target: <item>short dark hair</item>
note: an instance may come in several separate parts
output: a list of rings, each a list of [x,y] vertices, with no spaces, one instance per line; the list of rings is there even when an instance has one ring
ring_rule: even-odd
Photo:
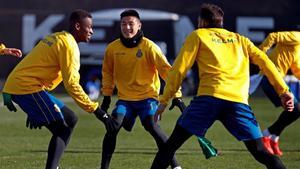
[[[92,18],[92,15],[88,12],[82,9],[76,9],[76,10],[72,12],[69,18],[69,30],[72,30],[74,27],[75,23],[78,23],[79,22],[85,18]]]
[[[121,19],[124,17],[128,16],[132,16],[137,17],[140,21],[140,17],[139,14],[136,10],[132,9],[127,9],[123,11],[120,15]]]
[[[202,4],[200,8],[200,18],[208,22],[207,28],[208,27],[223,27],[223,19],[224,13],[222,9],[218,6],[213,4],[204,3],[206,4]]]

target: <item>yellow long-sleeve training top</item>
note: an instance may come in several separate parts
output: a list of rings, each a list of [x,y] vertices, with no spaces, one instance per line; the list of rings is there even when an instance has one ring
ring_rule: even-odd
[[[104,96],[111,96],[115,87],[116,87],[118,91],[118,95],[119,99],[131,101],[137,101],[142,100],[148,98],[153,98],[158,99],[160,88],[160,81],[159,76],[165,79],[171,67],[166,58],[158,46],[154,42],[144,37],[143,38],[140,43],[137,47],[129,48],[125,47],[121,42],[120,39],[118,39],[109,44],[106,50],[103,63],[102,70],[102,87],[101,91]],[[172,97],[181,97],[181,91],[177,90]]]
[[[206,29],[198,29],[192,32],[187,38],[179,54],[176,59],[167,79],[163,95],[160,100],[161,104],[166,104],[180,85],[188,69],[190,69],[194,62],[196,61],[198,65],[200,83],[199,84],[197,96],[207,95],[226,100],[248,104],[249,76],[249,65],[250,59],[254,64],[258,65],[263,72],[269,79],[271,83],[275,86],[275,89],[279,95],[289,90],[273,63],[269,60],[267,55],[256,47],[253,44],[250,40],[236,33],[230,32],[221,28],[208,28]]]
[[[289,69],[291,69],[292,73],[299,79],[300,79],[300,32],[298,31],[292,31],[288,32],[278,32],[270,33],[264,41],[259,47],[261,49],[265,52],[267,52],[274,44],[275,46],[268,55],[270,59],[275,65],[283,77],[284,76],[286,75]]]
[[[83,90],[79,83],[80,77],[79,73],[80,63],[80,54],[78,45],[74,38],[70,33],[64,31],[49,35],[38,43],[33,49],[14,69],[7,78],[3,91],[4,92],[12,94],[28,94],[45,90],[52,90],[63,81],[65,88],[78,105],[86,111],[89,112],[93,112],[98,107],[98,103],[92,102]]]

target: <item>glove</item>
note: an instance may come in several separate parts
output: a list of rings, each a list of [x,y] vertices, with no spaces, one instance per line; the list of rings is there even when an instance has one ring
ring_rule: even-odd
[[[210,141],[204,137],[197,137],[199,143],[203,153],[205,155],[206,159],[209,159],[210,157],[214,157],[218,155],[218,153],[217,149],[212,146]],[[180,98],[174,98],[170,107],[169,110],[172,110],[176,105],[180,110],[182,114],[183,112],[186,107],[182,99]]]
[[[102,110],[99,107],[93,112],[97,118],[98,119],[103,122],[106,128],[107,132],[115,132],[117,129],[117,124],[113,118],[107,113]]]
[[[172,101],[172,103],[169,109],[170,110],[172,110],[176,105],[180,110],[182,113],[186,107],[186,106],[183,101],[182,98],[174,98]]]
[[[12,111],[16,112],[17,110],[13,103],[11,99],[11,95],[7,93],[4,93],[2,94],[3,96],[4,105],[10,110],[8,111]]]
[[[111,97],[109,96],[104,96],[104,98],[101,105],[101,110],[105,111],[106,113],[110,105],[111,101]]]
[[[218,150],[212,146],[210,141],[204,137],[197,137],[198,139],[198,143],[199,141],[200,146],[202,149],[203,154],[205,155],[206,159],[209,159],[211,157],[216,157],[218,154]]]
[[[26,123],[26,127],[28,128],[29,127],[31,129],[37,129],[37,128],[41,129],[42,125],[40,125],[29,120],[29,118],[27,118]]]

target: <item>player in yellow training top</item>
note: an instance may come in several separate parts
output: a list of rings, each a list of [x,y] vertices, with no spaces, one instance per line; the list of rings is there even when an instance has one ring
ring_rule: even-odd
[[[67,107],[64,103],[46,91],[54,90],[62,81],[68,93],[82,109],[90,113],[94,113],[98,119],[102,120],[108,129],[113,124],[111,118],[104,112],[98,108],[98,103],[92,102],[84,92],[79,83],[80,52],[77,43],[82,42],[88,42],[93,34],[92,25],[92,16],[87,12],[83,10],[76,10],[71,15],[69,21],[69,32],[65,31],[54,33],[42,39],[22,61],[16,66],[7,79],[3,91],[4,103],[10,111],[17,111],[13,103],[17,103],[20,107],[27,115],[27,122],[26,126],[31,128],[40,128],[44,126],[53,134],[48,147],[48,156],[45,169],[54,169],[58,168],[59,161],[68,143],[77,121],[77,117],[74,112]]]
[[[164,92],[160,100],[160,104],[155,116],[156,117],[162,114],[167,104],[179,87],[186,73],[192,66],[195,62],[198,64],[199,76],[200,81],[197,95],[179,118],[173,132],[167,142],[159,150],[153,162],[151,169],[166,169],[170,160],[178,148],[189,138],[193,135],[203,137],[207,131],[216,120],[219,120],[235,138],[244,142],[250,153],[254,156],[256,160],[263,164],[270,169],[284,169],[284,166],[278,157],[269,153],[263,145],[261,131],[254,115],[248,104],[249,74],[249,65],[250,59],[254,64],[258,65],[271,82],[281,99],[284,107],[288,111],[293,111],[293,96],[273,64],[268,58],[266,54],[253,45],[250,40],[236,33],[231,32],[223,28],[223,10],[214,4],[202,4],[198,24],[199,29],[192,32],[187,38],[168,75]]]
[[[102,94],[105,96],[101,106],[102,110],[107,111],[110,104],[110,97],[113,93],[115,86],[118,91],[118,100],[112,114],[113,117],[117,123],[116,131],[106,133],[103,141],[101,169],[108,169],[111,158],[115,148],[117,135],[121,127],[128,131],[131,131],[134,125],[136,118],[138,115],[146,131],[150,133],[159,147],[167,140],[167,137],[160,128],[153,120],[154,114],[157,108],[160,85],[159,75],[164,79],[166,78],[167,74],[171,67],[166,58],[156,44],[142,35],[141,24],[139,15],[137,11],[130,9],[122,12],[121,15],[121,37],[108,45],[105,54],[102,69]],[[177,90],[176,97],[172,103],[182,109],[184,109],[184,105],[181,99],[181,92]],[[172,168],[181,169],[174,157],[170,164]]]
[[[286,75],[289,69],[299,80],[300,78],[300,31],[286,31],[284,32],[276,32],[270,33],[264,41],[259,47],[261,49],[266,52],[274,45],[276,46],[270,51],[269,56],[270,60],[275,64],[280,73],[282,78]],[[297,99],[294,99],[295,108],[294,108],[293,112],[288,112],[284,110],[276,121],[269,127],[263,131],[264,138],[263,139],[265,145],[270,152],[280,156],[282,152],[279,147],[279,137],[283,130],[289,125],[298,119],[300,115],[299,108],[299,103]],[[273,87],[267,78],[263,77],[260,83],[260,85],[266,95],[275,106],[277,107],[281,106],[281,101]]]
[[[11,56],[21,57],[22,55],[22,53],[20,49],[12,48],[6,48],[6,46],[2,43],[0,41],[0,55],[13,55]]]

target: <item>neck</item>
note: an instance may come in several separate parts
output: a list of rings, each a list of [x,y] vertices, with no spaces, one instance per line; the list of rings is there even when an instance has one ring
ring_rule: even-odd
[[[143,33],[140,29],[135,36],[131,38],[125,38],[121,33],[120,39],[123,45],[127,47],[128,48],[132,48],[138,46],[138,45],[141,41],[143,37]]]

